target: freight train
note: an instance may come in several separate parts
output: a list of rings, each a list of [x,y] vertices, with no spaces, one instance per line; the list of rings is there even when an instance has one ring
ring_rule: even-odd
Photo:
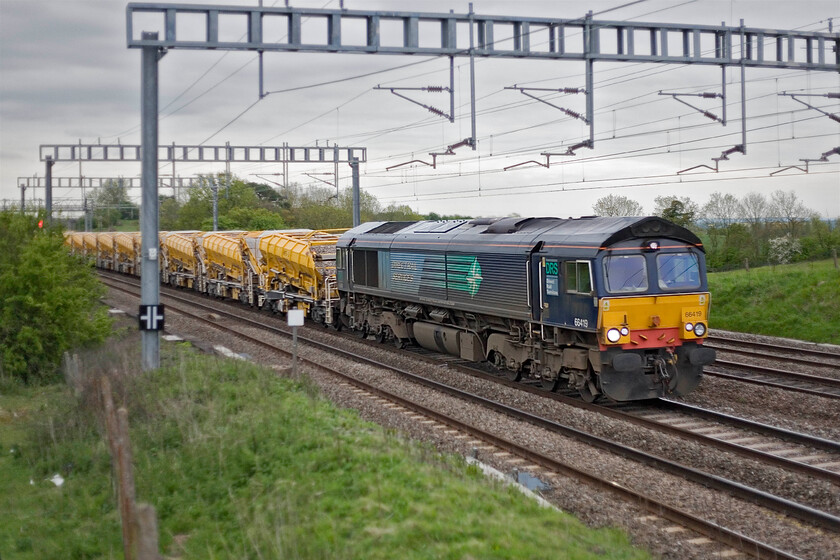
[[[412,344],[477,362],[489,362],[511,379],[535,383],[547,390],[574,389],[588,402],[602,396],[619,402],[688,394],[702,381],[702,367],[715,361],[715,351],[702,345],[707,337],[710,302],[702,241],[689,230],[657,217],[516,218],[366,223],[346,231],[291,230],[252,232],[165,232],[160,234],[161,281],[281,313],[291,308],[303,308],[312,321],[401,345]],[[139,234],[67,233],[67,242],[76,251],[94,257],[99,267],[135,275],[139,273]]]

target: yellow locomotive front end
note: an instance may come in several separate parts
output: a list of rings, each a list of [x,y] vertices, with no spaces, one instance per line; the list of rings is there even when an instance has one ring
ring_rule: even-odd
[[[689,245],[663,244],[663,240],[647,240],[640,246],[628,241],[609,249],[601,259],[600,274],[601,296],[598,300],[597,336],[600,353],[599,370],[600,387],[603,393],[616,400],[634,400],[671,395],[684,395],[694,390],[702,378],[702,368],[715,360],[714,350],[702,347],[708,333],[711,296],[708,290],[701,250]]]

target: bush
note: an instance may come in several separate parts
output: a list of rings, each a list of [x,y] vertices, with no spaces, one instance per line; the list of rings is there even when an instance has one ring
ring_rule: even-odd
[[[59,227],[38,227],[39,217],[27,216],[9,211],[0,213],[0,376],[16,378],[26,383],[52,381],[58,377],[58,366],[63,352],[72,348],[102,342],[110,331],[110,322],[105,309],[97,301],[104,293],[104,288],[97,280],[91,267],[68,253]]]

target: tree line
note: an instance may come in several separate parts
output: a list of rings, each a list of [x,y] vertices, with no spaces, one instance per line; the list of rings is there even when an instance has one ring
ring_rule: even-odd
[[[653,214],[668,219],[697,233],[704,242],[707,254],[707,264],[711,270],[726,270],[747,266],[757,266],[827,258],[840,249],[840,228],[837,220],[826,220],[800,200],[794,191],[776,190],[768,196],[762,193],[751,192],[739,197],[728,193],[714,192],[705,204],[700,205],[689,197],[663,196],[655,197]],[[647,216],[642,205],[628,197],[617,195],[609,195],[600,199],[592,206],[595,214],[606,216]]]
[[[159,226],[161,230],[198,230],[207,231],[213,229],[213,201],[216,197],[219,230],[256,230],[297,228],[320,229],[348,228],[352,226],[352,191],[348,189],[341,191],[327,187],[315,187],[303,188],[295,184],[286,187],[274,188],[265,184],[245,181],[239,178],[222,173],[202,176],[196,186],[176,190],[173,194],[160,195]],[[125,183],[117,180],[108,182],[97,190],[90,203],[91,225],[94,230],[123,229],[123,224],[139,218],[139,207],[130,200]],[[360,195],[360,211],[362,221],[407,221],[467,218],[459,215],[419,214],[406,205],[383,205],[372,195],[363,191]],[[84,216],[70,226],[77,229],[85,229]]]
[[[840,247],[840,230],[836,221],[826,221],[815,211],[806,207],[794,192],[778,190],[769,194],[750,192],[740,197],[727,193],[716,192],[702,205],[688,197],[662,196],[656,198],[651,214],[663,217],[692,230],[703,238],[709,269],[716,270],[827,258]],[[346,228],[352,226],[352,191],[325,187],[302,187],[298,185],[277,188],[220,173],[202,176],[198,185],[160,196],[160,230],[211,230],[213,226],[213,198],[217,200],[218,226],[220,230],[256,230],[297,228],[320,229]],[[131,227],[131,221],[139,218],[139,209],[129,198],[123,181],[111,181],[97,191],[91,201],[93,228],[103,230]],[[360,207],[362,221],[407,221],[464,218],[469,216],[416,213],[409,206],[392,204],[384,206],[372,195],[361,191]],[[593,206],[594,214],[604,216],[643,216],[648,214],[640,203],[625,196],[611,194],[597,200]],[[81,218],[72,228],[85,229]]]

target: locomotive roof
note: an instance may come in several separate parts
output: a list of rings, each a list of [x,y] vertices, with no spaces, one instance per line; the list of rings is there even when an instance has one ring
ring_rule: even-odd
[[[515,251],[520,248],[528,253],[541,241],[545,247],[560,247],[571,250],[578,256],[594,256],[598,251],[626,240],[650,238],[665,238],[678,240],[702,250],[702,242],[697,236],[688,230],[660,217],[603,217],[589,216],[580,218],[531,217],[483,218],[472,220],[425,221],[409,222],[371,222],[363,224],[344,233],[339,240],[339,246],[349,246],[353,241],[360,246],[371,247],[418,248],[444,245],[451,250],[475,250],[476,246],[484,246],[489,249],[496,247],[505,252]]]

